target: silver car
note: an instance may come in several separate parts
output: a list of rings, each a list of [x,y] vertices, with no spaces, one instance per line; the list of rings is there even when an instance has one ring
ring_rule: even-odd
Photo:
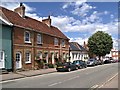
[[[97,65],[97,60],[93,58],[91,60],[90,58],[87,62],[87,66],[93,66]]]

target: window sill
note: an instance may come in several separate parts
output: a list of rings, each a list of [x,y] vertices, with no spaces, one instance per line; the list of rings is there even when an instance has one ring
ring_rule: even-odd
[[[37,43],[37,45],[42,45],[44,43]]]
[[[65,48],[65,46],[61,46],[64,48]]]
[[[31,62],[25,62],[25,64],[31,64]]]
[[[31,44],[31,42],[29,41],[25,41],[25,43]]]
[[[60,45],[53,45],[57,47],[58,46]]]

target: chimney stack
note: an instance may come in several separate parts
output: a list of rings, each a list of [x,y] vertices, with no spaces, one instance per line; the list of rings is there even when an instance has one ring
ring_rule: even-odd
[[[51,19],[49,14],[48,19],[43,19],[42,22],[46,24],[50,27],[51,25]]]
[[[19,7],[13,10],[20,15],[20,16],[24,18],[25,16],[25,7],[22,2],[21,4],[20,2],[20,7]]]

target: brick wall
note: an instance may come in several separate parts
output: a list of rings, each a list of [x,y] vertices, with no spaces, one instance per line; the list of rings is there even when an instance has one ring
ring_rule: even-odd
[[[43,53],[41,54],[45,54],[47,51],[48,55],[48,58],[51,58],[52,52],[55,55],[57,52],[59,57],[64,53],[67,54],[69,53],[69,44],[68,40],[65,40],[65,45],[66,43],[65,47],[62,47],[61,44],[62,39],[60,38],[58,38],[59,44],[60,45],[56,46],[54,44],[54,38],[56,37],[45,34],[42,34],[42,39],[43,43],[41,44],[37,44],[37,36],[38,32],[32,31],[17,27],[14,27],[13,38],[13,43],[14,47],[13,45],[14,51],[13,49],[14,53],[13,55],[14,59],[14,70],[16,70],[16,52],[20,52],[21,53],[22,67],[21,69],[25,69],[26,70],[38,68],[38,62],[35,61],[36,57],[36,56],[40,50]],[[24,40],[24,35],[25,31],[29,31],[30,33],[30,39],[31,43],[25,43]],[[31,63],[27,63],[26,65],[25,60],[26,58],[25,53],[27,51],[29,51],[31,54]],[[52,60],[51,59],[48,61],[52,63]]]

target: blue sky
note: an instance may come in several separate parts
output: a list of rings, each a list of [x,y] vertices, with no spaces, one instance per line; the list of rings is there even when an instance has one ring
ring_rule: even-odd
[[[77,0],[79,1],[69,2],[23,2],[26,8],[26,15],[41,21],[42,19],[47,18],[48,15],[51,15],[52,23],[52,25],[58,27],[69,39],[70,37],[70,41],[75,41],[83,45],[84,40],[85,41],[87,42],[88,38],[97,31],[103,31],[109,33],[112,37],[114,42],[114,46],[117,47],[119,45],[117,44],[118,38],[118,3],[116,2],[88,2],[85,0]],[[12,4],[10,3],[4,3],[1,5],[9,9],[14,10],[14,8],[18,7],[19,5],[20,4],[16,2],[12,2]]]

